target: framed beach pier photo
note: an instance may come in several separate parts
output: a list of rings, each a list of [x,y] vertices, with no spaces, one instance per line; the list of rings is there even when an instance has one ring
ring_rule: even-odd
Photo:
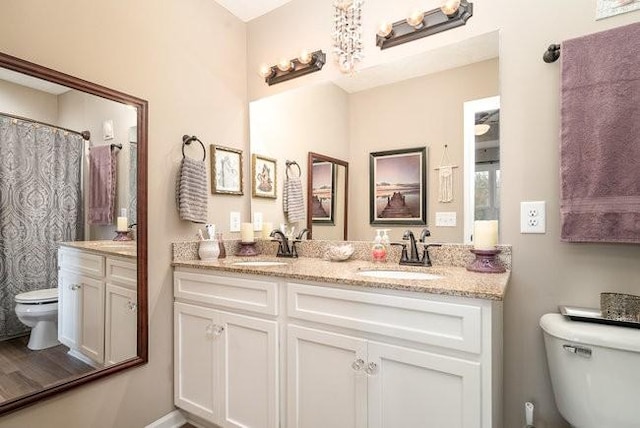
[[[426,191],[427,182],[426,178],[427,152],[426,147],[414,148],[370,153],[370,224],[407,225],[426,225],[427,198]]]

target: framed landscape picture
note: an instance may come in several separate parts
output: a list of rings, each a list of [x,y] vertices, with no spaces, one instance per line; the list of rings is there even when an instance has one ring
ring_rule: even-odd
[[[210,145],[211,157],[211,179],[212,183],[211,188],[213,194],[220,194],[243,195],[243,170],[242,151],[236,149],[215,145]]]
[[[335,175],[334,164],[330,162],[321,161],[313,163],[312,190],[312,223],[334,224],[335,194]]]
[[[277,161],[274,159],[255,154],[252,155],[252,193],[253,197],[270,198],[276,199],[277,195]]]
[[[406,225],[426,225],[427,198],[426,191],[427,186],[426,177],[427,154],[426,147],[390,151],[376,152],[370,154],[370,224]]]
[[[606,18],[620,14],[629,12],[640,9],[640,0],[597,0],[596,11],[596,19],[598,20]]]

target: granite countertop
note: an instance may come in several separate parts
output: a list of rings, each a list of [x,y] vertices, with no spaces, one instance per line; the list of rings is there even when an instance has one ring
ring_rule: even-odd
[[[137,257],[137,245],[135,241],[124,241],[102,240],[100,241],[84,241],[62,242],[58,244],[63,247],[73,248],[105,256],[115,256],[136,259]]]
[[[293,259],[258,256],[250,258],[234,257],[212,261],[191,260],[175,261],[171,265],[178,267],[259,275],[311,281],[327,282],[360,287],[379,288],[493,300],[503,300],[510,274],[509,270],[500,274],[486,274],[467,271],[465,267],[453,266],[443,266],[423,267],[401,266],[395,263],[374,263],[364,260],[352,260],[341,262],[333,262],[317,258],[303,257]],[[365,276],[357,274],[363,270],[385,270],[422,272],[440,276],[441,278],[428,280],[384,279]],[[233,263],[245,261],[274,261],[287,263],[283,265],[269,266],[240,266]]]

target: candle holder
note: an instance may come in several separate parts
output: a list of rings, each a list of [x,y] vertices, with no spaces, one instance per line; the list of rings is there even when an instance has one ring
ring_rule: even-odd
[[[502,252],[498,249],[486,250],[471,249],[470,252],[476,256],[475,260],[466,266],[466,270],[470,271],[484,273],[502,273],[507,271],[497,256]]]
[[[250,257],[259,255],[255,247],[256,243],[255,241],[253,242],[239,242],[240,247],[236,253],[236,256]]]
[[[116,231],[116,235],[113,239],[113,241],[132,241],[132,239],[130,235],[130,233],[127,229],[127,231]]]

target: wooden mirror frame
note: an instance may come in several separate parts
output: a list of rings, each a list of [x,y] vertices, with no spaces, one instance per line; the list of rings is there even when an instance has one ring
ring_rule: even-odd
[[[348,206],[349,174],[349,166],[348,162],[335,158],[312,152],[308,152],[307,177],[307,219],[308,239],[313,239],[312,199],[313,189],[312,181],[313,175],[313,160],[328,162],[345,167],[345,186],[344,217],[343,240],[348,240]]]
[[[137,302],[138,306],[137,319],[137,357],[90,373],[64,383],[8,401],[0,405],[0,415],[22,408],[43,399],[52,397],[70,389],[130,368],[146,364],[148,360],[148,307],[147,284],[147,145],[148,123],[148,104],[145,100],[20,59],[0,52],[0,67],[66,86],[70,88],[134,107],[137,112],[137,139],[138,143],[137,190],[138,207],[137,212]]]

